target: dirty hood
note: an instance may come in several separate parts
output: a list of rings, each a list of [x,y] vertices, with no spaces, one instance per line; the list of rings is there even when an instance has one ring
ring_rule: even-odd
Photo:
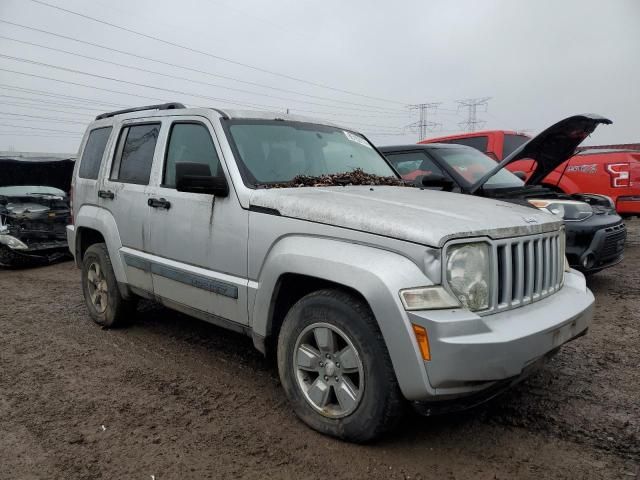
[[[475,183],[471,189],[470,193],[474,193],[490,178],[498,171],[513,162],[523,159],[532,159],[536,161],[536,168],[527,181],[529,185],[539,184],[545,177],[561,164],[576,154],[577,147],[596,129],[599,124],[612,124],[611,120],[596,114],[583,114],[569,117],[562,120],[551,126],[515,150]]]
[[[48,157],[32,158],[26,159],[6,158],[0,158],[0,187],[13,186],[24,186],[28,185],[47,186],[57,188],[66,192],[70,191],[74,162],[72,159],[59,159]]]
[[[553,215],[534,209],[486,198],[407,187],[379,186],[347,186],[343,187],[312,187],[257,190],[253,192],[250,201],[251,206],[260,210],[268,209],[282,216],[341,227],[431,246],[442,246],[449,238],[470,236],[488,236],[492,238],[501,238],[545,232],[558,229],[561,224]]]

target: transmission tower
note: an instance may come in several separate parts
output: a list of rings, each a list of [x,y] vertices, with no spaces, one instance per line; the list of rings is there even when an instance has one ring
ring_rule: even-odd
[[[435,122],[429,120],[429,114],[436,111],[441,102],[434,102],[430,103],[426,103],[411,105],[409,106],[411,110],[419,110],[420,120],[418,121],[406,126],[406,128],[419,134],[419,140],[426,138],[428,132],[434,131],[436,128],[441,127],[442,123]]]
[[[457,124],[465,130],[471,132],[475,131],[478,127],[482,127],[487,121],[477,119],[478,107],[484,107],[484,112],[486,112],[488,108],[488,102],[492,97],[481,97],[477,98],[472,98],[457,100],[458,106],[458,111],[462,108],[467,108],[467,119]]]

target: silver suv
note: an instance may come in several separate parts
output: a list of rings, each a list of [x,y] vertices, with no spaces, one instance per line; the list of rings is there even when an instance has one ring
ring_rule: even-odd
[[[306,423],[320,432],[354,441],[368,441],[392,427],[408,403],[430,413],[458,398],[472,404],[519,380],[568,341],[587,331],[594,299],[581,274],[566,267],[563,226],[553,215],[501,201],[403,186],[393,168],[365,137],[351,130],[319,121],[283,114],[184,107],[180,104],[164,104],[99,115],[86,131],[75,167],[72,198],[73,224],[67,227],[69,246],[82,272],[82,288],[90,315],[98,324],[112,328],[133,319],[136,298],[152,299],[181,312],[251,336],[257,350],[276,353],[281,383],[294,411]]]

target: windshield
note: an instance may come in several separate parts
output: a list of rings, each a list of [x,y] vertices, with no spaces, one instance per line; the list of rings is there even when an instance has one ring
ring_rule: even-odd
[[[492,169],[496,166],[496,162],[486,155],[472,148],[439,148],[434,151],[443,162],[444,162],[455,172],[466,187],[470,187]],[[505,187],[516,187],[523,186],[524,182],[512,173],[504,168],[495,173],[483,186],[492,188]]]
[[[54,195],[64,197],[65,193],[61,190],[53,187],[45,186],[7,186],[5,187],[0,187],[0,196],[24,196],[34,194]]]
[[[230,135],[239,155],[241,171],[246,185],[269,185],[287,183],[301,177],[323,177],[351,172],[377,177],[398,177],[386,161],[369,143],[365,138],[355,133],[335,127],[308,123],[272,120],[232,120],[227,123]]]

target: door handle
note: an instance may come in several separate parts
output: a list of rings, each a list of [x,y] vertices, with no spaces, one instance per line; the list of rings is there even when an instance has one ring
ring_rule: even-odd
[[[158,199],[154,198],[149,198],[147,203],[150,207],[157,208],[162,208],[167,210],[171,208],[171,203],[167,200],[163,198]]]
[[[98,191],[98,195],[100,198],[109,199],[114,199],[115,196],[113,192],[111,191],[100,190]]]

